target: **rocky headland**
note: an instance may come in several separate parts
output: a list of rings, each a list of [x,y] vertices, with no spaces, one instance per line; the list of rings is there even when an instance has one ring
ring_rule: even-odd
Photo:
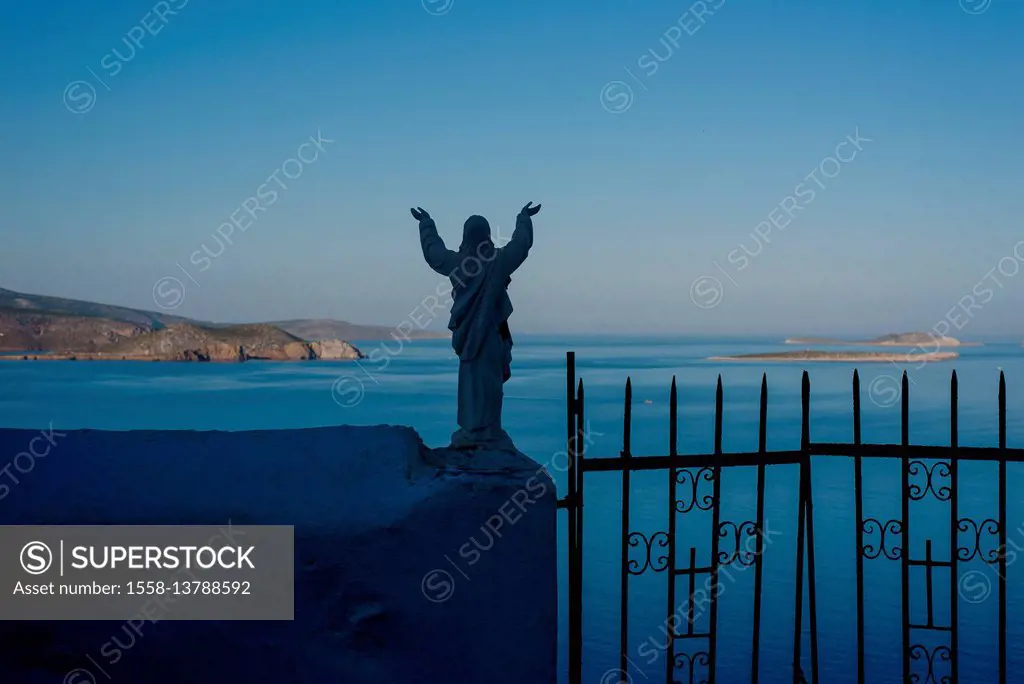
[[[345,340],[332,337],[306,337],[290,333],[273,324],[224,324],[204,323],[180,317],[84,301],[29,294],[0,289],[0,360],[85,360],[206,361],[235,362],[253,360],[295,361],[304,360],[355,360],[363,357],[359,349]],[[355,332],[360,326],[337,321]],[[318,322],[326,326],[332,321],[326,320]]]
[[[241,362],[252,360],[290,361],[321,360],[352,360],[363,358],[363,354],[350,343],[340,340],[306,341],[272,326],[261,324],[208,328],[187,324],[174,324],[158,330],[141,332],[115,341],[98,349],[81,349],[56,346],[48,353],[0,356],[7,360],[109,360],[154,361]]]
[[[241,324],[200,321],[165,313],[52,296],[19,292],[0,288],[0,359],[9,359],[12,351],[14,358],[33,357],[53,359],[212,360],[222,361],[256,359],[285,360],[340,360],[361,358],[359,350],[348,341],[355,340],[425,339],[450,337],[450,333],[421,330],[409,323],[395,326],[365,325],[334,319],[297,319],[265,323]]]

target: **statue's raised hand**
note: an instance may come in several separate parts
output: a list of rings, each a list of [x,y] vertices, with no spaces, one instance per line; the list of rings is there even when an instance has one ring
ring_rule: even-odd
[[[522,209],[520,213],[531,217],[537,214],[541,209],[542,205],[530,206],[533,204],[532,201],[526,204]]]
[[[429,213],[420,207],[410,209],[412,216],[418,221],[422,221],[430,218]]]

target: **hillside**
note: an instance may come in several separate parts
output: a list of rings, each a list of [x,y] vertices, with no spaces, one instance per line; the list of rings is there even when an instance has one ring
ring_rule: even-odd
[[[0,351],[35,351],[72,349],[85,352],[95,352],[107,349],[119,342],[150,332],[151,328],[147,325],[141,325],[99,317],[86,317],[47,312],[38,312],[27,309],[16,309],[0,308]]]
[[[341,320],[327,319],[296,319],[269,323],[305,340],[327,339],[331,338],[360,341],[371,341],[391,339],[392,335],[400,335],[395,326],[360,325]],[[444,339],[451,336],[447,333],[440,333],[415,329],[407,334],[409,339]]]
[[[190,319],[154,312],[73,299],[23,293],[0,288],[0,309],[43,312],[81,317],[100,318],[127,323],[131,323],[147,329],[157,329],[174,323],[189,322]]]

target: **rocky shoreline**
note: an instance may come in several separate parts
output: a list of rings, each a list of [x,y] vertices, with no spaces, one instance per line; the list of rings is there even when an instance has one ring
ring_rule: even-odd
[[[252,357],[228,360],[205,358],[199,355],[188,358],[173,358],[150,356],[118,356],[100,353],[72,354],[52,354],[36,352],[30,355],[0,355],[0,361],[119,361],[142,362],[168,362],[172,363],[187,362],[238,363],[248,361],[268,361],[273,360],[286,362],[297,361],[351,361],[355,358],[335,359],[312,359],[269,359],[257,357]]]
[[[282,350],[280,354],[257,356],[250,355],[243,349],[228,356],[213,354],[203,350],[187,350],[172,354],[138,354],[132,355],[97,352],[75,353],[60,353],[34,352],[22,354],[0,354],[0,361],[130,361],[153,362],[194,362],[237,363],[251,361],[351,361],[366,358],[364,354],[353,346],[354,353],[341,355],[321,355],[314,350],[323,343],[318,342],[306,344],[307,350],[294,353],[290,350]]]
[[[287,361],[347,361],[365,358],[364,354],[352,344],[342,340],[304,341],[292,338],[283,338],[274,331],[255,330],[241,331],[248,334],[226,339],[216,339],[207,333],[188,326],[173,326],[163,331],[142,336],[103,351],[82,351],[64,350],[44,352],[38,351],[23,351],[11,354],[0,354],[0,360],[41,361],[97,361],[204,362]],[[246,343],[239,343],[242,337]]]

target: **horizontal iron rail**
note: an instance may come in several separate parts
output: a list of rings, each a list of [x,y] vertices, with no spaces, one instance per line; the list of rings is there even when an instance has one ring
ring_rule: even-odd
[[[952,630],[951,626],[930,625],[924,624],[917,624],[911,623],[907,625],[911,629],[926,631],[947,632],[951,632]]]
[[[673,570],[672,574],[679,576],[683,576],[703,574],[709,574],[713,571],[713,566],[706,566],[702,567],[682,568]]]
[[[908,559],[907,562],[909,566],[926,567],[952,567],[952,561],[948,561],[928,559]]]
[[[736,466],[765,464],[772,465],[798,464],[804,455],[802,451],[778,451],[770,452],[732,453],[667,456],[643,456],[588,458],[582,460],[581,465],[584,472],[600,471],[604,472],[626,470],[635,471],[664,469],[672,467],[677,468],[710,467],[715,465],[724,466]]]
[[[881,444],[811,443],[807,451],[729,452],[718,454],[685,454],[672,457],[665,455],[587,458],[582,460],[581,466],[584,472],[634,471],[718,466],[746,466],[798,464],[803,456],[828,457],[898,458],[909,455],[922,459],[947,459],[953,456],[960,460],[1024,462],[1024,449],[989,447]]]
[[[1011,461],[1018,462],[1024,461],[1024,449],[1013,448],[953,446],[943,445],[885,444],[811,443],[808,448],[811,456],[821,456],[901,457],[908,454],[917,458],[936,459],[949,458],[952,454],[961,460]]]

